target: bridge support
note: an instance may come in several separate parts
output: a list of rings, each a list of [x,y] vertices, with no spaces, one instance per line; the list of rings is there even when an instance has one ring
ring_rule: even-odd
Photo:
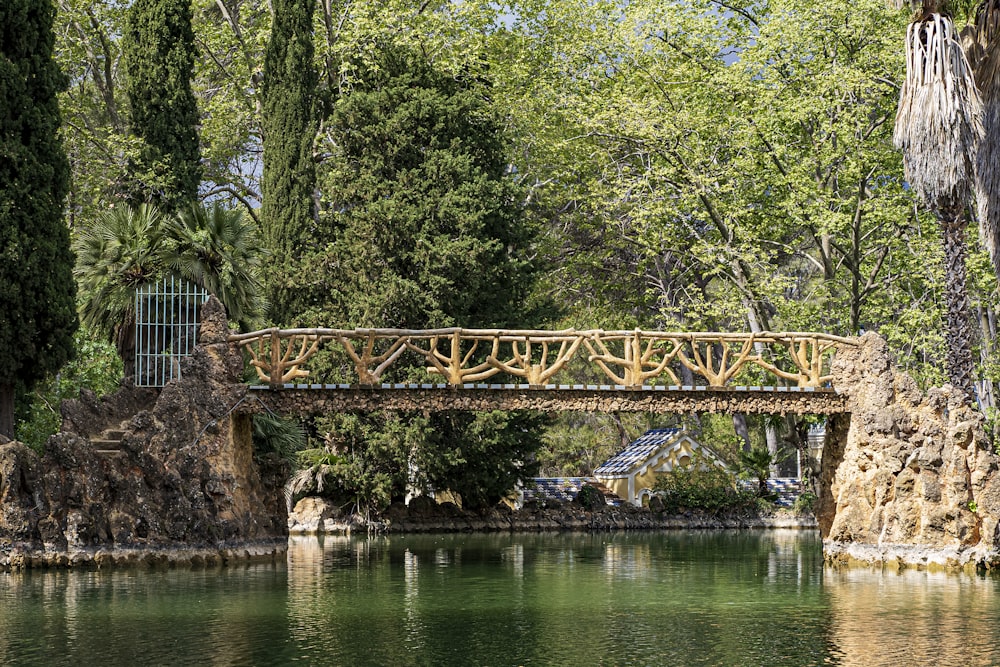
[[[991,569],[1000,566],[1000,461],[984,432],[982,415],[969,404],[962,393],[948,386],[923,393],[909,376],[895,369],[886,342],[875,334],[866,334],[856,348],[841,350],[833,363],[834,384],[847,399],[848,414],[831,416],[824,451],[818,517],[826,560],[831,563],[863,563],[902,566]]]

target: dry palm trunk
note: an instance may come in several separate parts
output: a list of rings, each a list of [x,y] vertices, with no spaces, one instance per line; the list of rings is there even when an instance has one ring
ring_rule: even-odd
[[[966,287],[964,213],[975,176],[975,157],[983,135],[981,101],[967,60],[958,41],[951,18],[937,13],[925,12],[908,26],[906,43],[907,69],[894,128],[893,142],[903,153],[906,179],[936,216],[941,227],[945,254],[945,295],[947,314],[948,374],[951,384],[974,396],[971,320]]]
[[[982,98],[984,134],[976,155],[976,168],[975,189],[980,236],[990,255],[995,273],[1000,281],[1000,180],[1000,85],[1000,6],[1000,0],[985,0],[977,8],[974,23],[966,27],[962,33],[963,48],[975,77],[976,86]]]

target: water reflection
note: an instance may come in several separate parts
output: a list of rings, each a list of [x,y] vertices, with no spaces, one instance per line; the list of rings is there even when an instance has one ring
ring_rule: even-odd
[[[831,653],[838,663],[847,666],[899,665],[903,664],[942,665],[999,665],[1000,659],[998,622],[1000,618],[1000,592],[995,578],[907,570],[900,573],[886,573],[870,570],[829,570],[825,571],[824,584],[831,610]]]
[[[324,650],[344,664],[467,664],[471,656],[474,664],[542,664],[642,662],[648,664],[743,664],[765,660],[776,649],[795,664],[811,664],[826,652],[818,542],[799,533],[777,531],[768,533],[570,534],[466,536],[415,536],[360,540],[338,538],[293,540],[289,555],[289,624],[304,636],[350,636],[356,643],[328,642]],[[771,632],[777,623],[788,626],[785,632]],[[361,600],[351,592],[369,591]]]
[[[616,534],[435,535],[364,539],[337,537],[292,539],[286,566],[261,565],[204,570],[52,572],[0,574],[0,665],[288,665],[572,665],[981,665],[1000,664],[1000,579],[962,575],[824,569],[817,536],[793,531]]]

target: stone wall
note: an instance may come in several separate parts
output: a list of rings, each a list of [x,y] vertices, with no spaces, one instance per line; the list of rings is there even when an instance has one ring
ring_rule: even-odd
[[[764,515],[751,508],[727,512],[692,511],[682,514],[669,514],[660,509],[636,507],[628,504],[617,506],[608,505],[586,509],[579,502],[548,499],[543,503],[531,501],[517,511],[502,505],[484,512],[465,511],[451,503],[439,504],[424,495],[412,500],[410,505],[394,504],[376,518],[343,511],[332,502],[323,498],[309,497],[301,499],[289,515],[289,530],[292,535],[457,532],[508,532],[590,531],[644,530],[788,528],[815,529],[815,518],[810,515],[798,515],[785,510]]]
[[[41,456],[18,442],[0,445],[0,567],[117,562],[160,562],[171,559],[211,562],[240,557],[272,557],[285,551],[287,540],[287,516],[282,490],[288,467],[277,461],[261,463],[253,457],[249,416],[232,411],[247,392],[240,382],[243,366],[241,355],[225,342],[225,314],[214,298],[204,308],[200,345],[182,365],[182,378],[155,394],[127,392],[100,403],[89,397],[65,406],[64,431],[49,439]],[[117,452],[99,453],[89,439],[120,417],[123,403],[132,412]],[[138,396],[134,405],[124,395]]]
[[[239,409],[247,412],[268,410],[277,414],[292,415],[327,414],[338,412],[366,412],[384,409],[436,412],[452,410],[527,410],[605,412],[647,412],[670,414],[698,412],[760,414],[834,414],[846,411],[846,398],[831,391],[776,391],[764,389],[702,388],[656,389],[492,388],[488,385],[481,388],[446,387],[422,388],[418,384],[394,388],[306,388],[290,387],[273,390],[263,387],[254,388]]]
[[[858,348],[840,350],[833,364],[834,384],[847,399],[850,414],[831,417],[827,431],[817,515],[828,563],[856,562],[955,568],[993,568],[1000,565],[998,518],[1000,514],[1000,462],[986,436],[981,413],[966,402],[959,392],[949,387],[922,392],[908,375],[895,369],[885,340],[872,333],[864,335]]]

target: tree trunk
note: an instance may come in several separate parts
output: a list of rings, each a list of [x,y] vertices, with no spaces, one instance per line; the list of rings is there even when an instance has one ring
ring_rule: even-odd
[[[742,450],[748,452],[751,450],[751,445],[750,434],[745,414],[741,413],[733,413],[732,418],[735,433],[742,441]]]
[[[971,398],[975,398],[974,381],[975,373],[973,364],[971,316],[966,287],[966,256],[964,206],[950,198],[946,203],[938,206],[936,212],[942,231],[945,260],[945,283],[947,354],[947,371],[951,384],[964,392]]]
[[[765,437],[767,449],[772,458],[771,463],[768,470],[768,474],[772,477],[777,477],[779,472],[777,463],[779,451],[779,440],[777,430],[773,422],[769,420],[765,424]]]
[[[14,439],[14,409],[15,393],[13,384],[0,384],[0,436],[4,436],[10,439]]]

